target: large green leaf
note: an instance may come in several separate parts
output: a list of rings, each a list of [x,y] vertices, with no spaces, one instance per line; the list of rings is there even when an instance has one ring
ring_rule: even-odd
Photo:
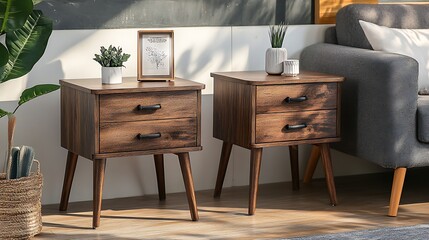
[[[8,51],[4,45],[0,43],[0,73],[4,71],[3,70],[8,61],[9,57],[9,55]]]
[[[9,60],[0,78],[0,83],[3,82],[20,77],[28,73],[42,56],[46,48],[52,29],[52,21],[49,19],[43,16],[42,12],[38,10],[34,10],[27,20],[23,27],[20,29],[6,34],[6,44],[9,51]]]
[[[41,2],[45,0],[33,0],[33,4],[36,5]]]
[[[0,0],[0,33],[7,32],[19,29],[24,25],[28,17],[31,13],[33,9],[33,0]]]
[[[40,84],[42,85],[37,85],[28,89],[24,90],[21,95],[18,104],[20,106],[25,103],[35,98],[46,94],[57,90],[61,87],[59,85],[51,84]]]
[[[0,118],[1,118],[9,114],[10,114],[10,113],[4,110],[0,109]]]

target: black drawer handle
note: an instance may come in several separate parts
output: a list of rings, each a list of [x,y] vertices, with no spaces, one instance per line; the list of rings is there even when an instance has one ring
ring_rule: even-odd
[[[161,109],[161,105],[159,104],[156,104],[154,105],[145,106],[139,105],[137,107],[138,110],[156,110]]]
[[[282,129],[287,130],[291,130],[302,129],[307,127],[307,124],[305,123],[301,123],[303,124],[294,125],[290,125],[288,124]]]
[[[308,100],[308,97],[306,96],[303,96],[295,98],[288,97],[283,100],[287,103],[302,102]]]
[[[161,137],[161,133],[157,132],[159,133],[145,134],[138,134],[137,137],[139,140],[148,139],[152,139],[159,138]]]

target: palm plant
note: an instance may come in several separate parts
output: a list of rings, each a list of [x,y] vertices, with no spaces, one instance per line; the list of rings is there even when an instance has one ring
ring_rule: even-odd
[[[0,0],[0,41],[0,70],[0,84],[23,76],[30,72],[33,67],[42,56],[45,50],[52,31],[52,22],[49,18],[45,17],[41,11],[35,10],[33,0]],[[21,105],[35,98],[59,89],[59,85],[49,84],[40,84],[27,89],[22,92],[18,105],[13,111],[9,111],[0,109],[0,117],[8,116],[9,120],[8,135],[8,160],[10,157],[10,151],[13,144],[13,138],[16,121],[14,114]],[[35,3],[41,0],[34,0]]]

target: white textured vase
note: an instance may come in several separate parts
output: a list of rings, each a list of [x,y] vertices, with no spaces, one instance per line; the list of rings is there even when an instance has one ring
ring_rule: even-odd
[[[287,50],[284,48],[269,48],[266,50],[265,63],[265,70],[268,74],[273,75],[279,75],[283,73],[283,63],[287,58]]]
[[[118,84],[122,83],[122,67],[102,67],[102,84]]]
[[[289,59],[284,61],[284,75],[289,76],[297,76],[299,73],[299,60],[295,59]]]

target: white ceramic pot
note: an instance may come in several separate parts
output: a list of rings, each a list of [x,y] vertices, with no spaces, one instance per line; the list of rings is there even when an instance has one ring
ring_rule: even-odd
[[[273,75],[279,75],[283,73],[283,63],[287,58],[287,50],[284,48],[269,48],[266,50],[265,63],[265,70],[268,74]]]
[[[297,76],[299,73],[299,60],[295,59],[289,59],[285,61],[284,62],[284,75],[289,76]]]
[[[102,67],[102,84],[118,84],[122,83],[122,67]]]

